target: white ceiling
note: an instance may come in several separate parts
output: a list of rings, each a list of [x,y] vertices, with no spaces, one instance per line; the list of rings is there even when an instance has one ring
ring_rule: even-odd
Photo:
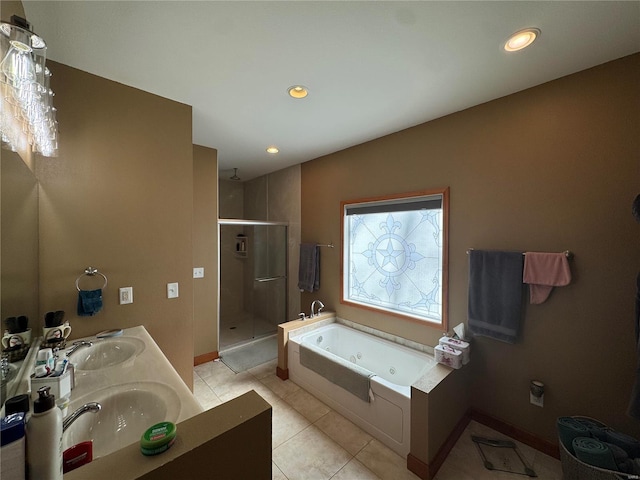
[[[531,87],[544,82],[640,51],[640,1],[495,1],[411,1],[195,1],[23,1],[27,19],[48,44],[48,58],[97,75],[193,106],[193,143],[218,149],[220,178],[231,176],[235,166],[243,180],[299,163]],[[543,32],[533,47],[509,55],[500,48],[509,35],[525,27],[537,27]],[[288,98],[287,87],[303,83],[311,92],[305,100]],[[281,149],[278,155],[267,154],[264,149],[273,143]]]

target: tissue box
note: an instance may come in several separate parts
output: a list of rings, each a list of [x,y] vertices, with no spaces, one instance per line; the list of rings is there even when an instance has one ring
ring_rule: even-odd
[[[467,342],[449,337],[443,336],[439,341],[439,345],[446,345],[454,349],[458,350],[462,352],[462,364],[465,365],[469,363],[470,355],[470,344]]]
[[[446,345],[437,345],[434,349],[435,354],[435,358],[437,362],[451,367],[455,369],[458,369],[462,367],[462,352]]]
[[[56,377],[47,376],[45,377],[36,378],[34,373],[30,376],[30,381],[31,396],[32,400],[38,399],[38,389],[44,386],[50,386],[50,394],[55,396],[56,402],[65,397],[69,396],[71,392],[71,373],[68,369],[64,374]]]

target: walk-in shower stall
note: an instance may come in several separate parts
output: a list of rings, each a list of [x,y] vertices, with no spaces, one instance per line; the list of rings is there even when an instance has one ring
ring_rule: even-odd
[[[288,228],[286,223],[228,219],[219,219],[220,238],[219,347],[220,352],[235,346],[269,336],[277,333],[277,325],[288,320],[287,303],[287,264]]]

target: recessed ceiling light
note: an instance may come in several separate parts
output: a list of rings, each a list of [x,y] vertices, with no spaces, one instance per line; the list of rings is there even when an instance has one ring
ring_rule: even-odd
[[[296,85],[289,87],[288,92],[288,94],[293,98],[298,99],[305,98],[308,94],[309,93],[306,87],[305,87],[301,85]]]
[[[504,46],[504,49],[509,52],[518,51],[527,47],[533,43],[540,34],[542,32],[536,28],[529,28],[517,32],[512,35],[507,41]]]
[[[266,148],[267,153],[273,154],[277,154],[279,151],[279,150],[275,145],[274,147],[273,145]]]

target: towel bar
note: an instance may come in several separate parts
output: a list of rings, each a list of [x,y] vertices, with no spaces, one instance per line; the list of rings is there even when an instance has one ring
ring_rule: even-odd
[[[108,281],[106,276],[93,267],[89,266],[84,271],[84,273],[79,276],[76,280],[75,284],[78,291],[81,291],[79,284],[80,279],[84,276],[92,276],[99,275],[103,277],[104,279],[104,284],[102,288],[103,290],[107,285]]]
[[[566,257],[570,259],[573,257],[573,253],[571,251],[567,250],[566,250],[563,252]],[[470,252],[471,251],[475,249],[471,248],[466,251],[467,256]],[[527,255],[523,251],[522,255],[525,256]]]

